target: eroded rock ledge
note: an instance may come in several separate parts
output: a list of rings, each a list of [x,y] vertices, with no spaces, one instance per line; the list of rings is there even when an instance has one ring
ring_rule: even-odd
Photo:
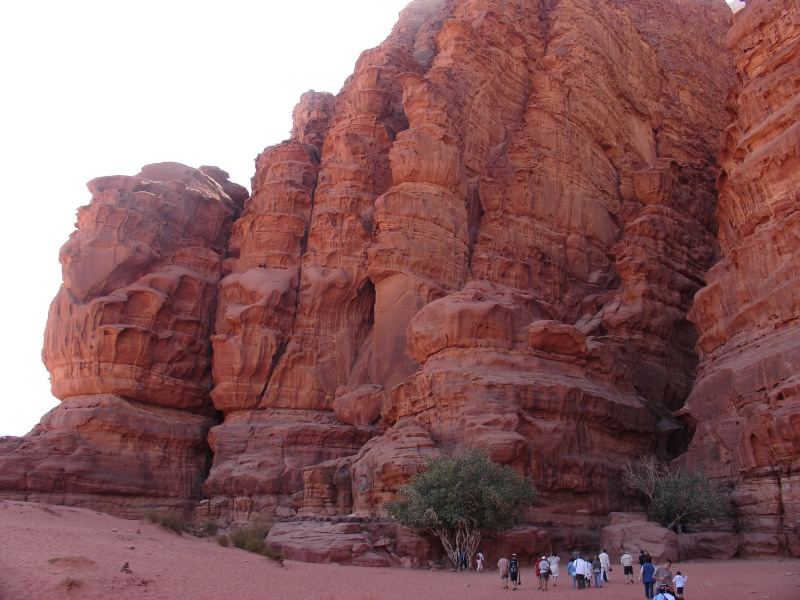
[[[738,518],[742,555],[800,553],[800,318],[800,254],[797,247],[800,228],[800,6],[789,0],[754,0],[737,15],[727,39],[734,52],[739,82],[729,110],[737,117],[727,130],[722,148],[718,216],[721,259],[707,274],[708,285],[697,295],[690,316],[700,332],[699,348],[701,360],[698,378],[683,413],[697,428],[689,453],[681,460],[702,465],[735,484],[733,500]]]
[[[77,231],[63,249],[64,285],[52,305],[43,354],[61,404],[29,436],[0,440],[0,494],[136,513],[147,507],[184,507],[198,518],[236,524],[257,518],[279,520],[272,542],[286,548],[309,546],[307,558],[357,555],[366,565],[429,554],[427,542],[385,523],[385,503],[428,457],[474,445],[535,480],[544,502],[525,516],[528,525],[493,544],[535,539],[567,546],[597,543],[608,513],[633,507],[616,484],[624,459],[648,453],[677,457],[696,431],[687,460],[720,463],[717,475],[735,480],[740,518],[756,551],[775,553],[798,503],[790,494],[797,461],[796,301],[797,115],[797,5],[788,1],[754,0],[737,18],[730,35],[743,87],[732,112],[724,104],[736,78],[731,52],[724,46],[732,15],[723,0],[491,0],[415,0],[383,44],[364,53],[338,96],[308,91],[295,109],[291,138],[259,154],[250,197],[217,169],[152,164],[136,176],[93,180],[91,204],[80,211]],[[727,126],[718,210],[715,157]],[[766,513],[753,485],[775,500]],[[698,331],[701,369],[696,385]]]

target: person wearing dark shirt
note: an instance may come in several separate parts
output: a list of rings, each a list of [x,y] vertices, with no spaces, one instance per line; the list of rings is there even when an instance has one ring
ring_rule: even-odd
[[[649,560],[643,564],[640,569],[639,580],[644,584],[645,596],[648,600],[652,600],[654,596],[655,572],[655,567]]]

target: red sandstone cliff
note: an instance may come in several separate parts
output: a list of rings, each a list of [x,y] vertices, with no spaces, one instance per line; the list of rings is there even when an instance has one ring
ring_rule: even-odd
[[[395,489],[432,453],[476,445],[534,478],[545,493],[545,508],[533,512],[530,519],[572,523],[581,512],[584,524],[625,502],[611,487],[622,457],[681,448],[680,426],[670,416],[688,396],[696,363],[694,330],[685,315],[716,253],[714,216],[717,143],[728,118],[723,107],[734,73],[723,42],[730,14],[723,2],[446,2],[412,2],[385,43],[363,54],[338,97],[307,94],[297,109],[293,139],[260,155],[252,198],[233,231],[231,273],[222,281],[215,340],[213,401],[226,418],[210,435],[215,460],[203,490],[210,498],[201,510],[212,517],[309,514],[378,516]]]
[[[737,118],[727,130],[721,154],[718,218],[721,259],[707,274],[707,286],[697,294],[690,316],[700,332],[699,348],[701,360],[698,377],[683,413],[697,428],[688,454],[681,460],[701,465],[735,484],[734,498],[743,555],[800,553],[800,279],[800,255],[797,248],[800,223],[800,4],[792,0],[752,0],[736,17],[727,39],[736,59],[739,82],[730,108]]]
[[[77,229],[60,251],[64,284],[51,305],[42,357],[51,374],[53,393],[62,401],[26,437],[0,440],[0,488],[4,496],[95,507],[134,515],[151,506],[185,506],[200,496],[200,485],[207,470],[208,448],[204,438],[212,423],[210,343],[213,308],[230,228],[248,192],[227,181],[227,174],[210,166],[197,170],[173,162],[146,166],[136,177],[103,177],[89,182],[92,202],[78,211]]]
[[[586,535],[606,514],[627,504],[614,482],[624,458],[656,451],[671,457],[685,449],[686,432],[672,416],[691,392],[697,361],[697,334],[686,313],[718,254],[714,157],[730,116],[723,107],[735,73],[724,41],[731,15],[723,0],[415,0],[382,45],[364,53],[338,96],[308,92],[295,110],[292,137],[258,156],[251,198],[217,171],[151,166],[137,177],[95,180],[92,203],[62,254],[65,285],[53,304],[44,353],[56,393],[64,400],[30,435],[0,442],[0,492],[134,512],[140,506],[197,503],[196,515],[228,523],[260,517],[290,519],[271,533],[273,543],[290,549],[313,538],[323,548],[374,565],[388,560],[374,546],[413,556],[430,552],[423,541],[404,532],[349,523],[315,524],[300,520],[307,515],[381,517],[385,500],[431,455],[476,445],[535,480],[544,504],[527,515],[529,522],[559,524],[559,531],[528,528],[513,535],[570,541],[569,528]],[[754,83],[750,121],[730,130],[719,218],[723,258],[694,307],[704,364],[689,409],[698,425],[691,456],[706,450],[719,411],[703,392],[725,339],[714,320],[728,319],[733,300],[707,302],[711,316],[703,316],[704,298],[734,293],[739,272],[730,264],[737,218],[755,232],[775,212],[791,218],[784,179],[755,198],[753,179],[736,179],[729,166],[757,149],[734,141],[750,129],[769,156],[777,125],[757,126],[765,106],[784,105],[791,117],[791,77],[778,98]],[[780,1],[752,6],[773,44],[797,23],[776,27],[768,14]],[[794,46],[785,49],[752,63],[773,74]],[[779,297],[781,323],[798,311]],[[746,177],[756,178],[772,160],[762,158]],[[752,35],[742,16],[731,36]],[[740,202],[781,208],[742,210]],[[788,225],[774,235],[792,236]],[[206,475],[207,450],[214,461]]]

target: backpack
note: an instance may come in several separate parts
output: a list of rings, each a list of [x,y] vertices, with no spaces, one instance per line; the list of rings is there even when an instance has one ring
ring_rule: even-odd
[[[540,573],[545,574],[549,573],[550,569],[549,561],[545,560],[542,560],[539,564]]]
[[[516,559],[512,559],[510,562],[509,567],[509,574],[510,574],[512,578],[516,578],[516,576],[518,572],[518,564]]]

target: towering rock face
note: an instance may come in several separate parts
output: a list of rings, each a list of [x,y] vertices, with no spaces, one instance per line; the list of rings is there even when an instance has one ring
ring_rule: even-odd
[[[235,222],[230,244],[232,257],[225,262],[213,338],[215,387],[211,393],[215,407],[226,415],[224,423],[212,430],[209,440],[214,454],[213,470],[204,485],[204,493],[211,497],[211,516],[231,515],[244,521],[256,513],[273,515],[282,502],[291,512],[299,507],[298,491],[303,487],[302,468],[354,454],[374,433],[373,429],[339,423],[325,405],[295,397],[313,389],[314,375],[312,365],[296,375],[295,387],[279,399],[271,398],[270,382],[278,376],[278,369],[289,369],[281,359],[289,352],[302,352],[302,346],[287,347],[302,318],[298,308],[309,295],[307,288],[315,282],[314,272],[304,264],[314,200],[319,203],[320,146],[329,127],[336,100],[329,94],[305,93],[294,113],[294,126],[291,139],[264,151],[257,159],[252,194],[241,217]],[[324,326],[311,318],[323,318],[319,312],[345,310],[335,293],[333,298],[317,298],[308,310],[313,327]],[[343,335],[359,335],[359,331],[345,330]],[[309,343],[315,339],[309,332]]]
[[[742,554],[800,553],[800,321],[800,255],[798,251],[800,228],[800,6],[793,0],[752,0],[737,16],[727,39],[734,53],[739,80],[731,108],[737,119],[727,130],[721,156],[718,217],[721,259],[707,274],[707,286],[697,294],[690,316],[700,331],[699,347],[701,362],[697,380],[683,414],[697,427],[685,462],[703,465],[717,476],[729,479],[735,484],[733,499],[738,515]]]
[[[199,170],[172,163],[146,166],[136,177],[103,177],[89,183],[93,201],[78,212],[77,230],[60,250],[64,282],[50,309],[43,358],[51,374],[53,393],[63,401],[25,438],[3,440],[0,450],[0,490],[18,490],[27,498],[97,506],[124,513],[154,504],[179,505],[198,496],[207,467],[208,449],[205,439],[214,410],[208,396],[211,385],[210,337],[214,303],[231,225],[248,193],[227,180],[227,174],[213,167]]]
[[[723,0],[414,0],[384,43],[364,53],[338,96],[308,92],[295,109],[292,136],[258,156],[251,198],[218,170],[156,164],[135,176],[92,181],[93,203],[80,214],[79,231],[63,249],[64,286],[53,304],[43,355],[62,403],[26,438],[0,440],[0,491],[133,512],[145,506],[192,505],[199,516],[229,523],[257,518],[285,518],[275,536],[287,548],[317,543],[306,555],[327,556],[377,544],[427,555],[429,545],[404,531],[371,522],[308,524],[308,516],[382,517],[387,499],[431,456],[476,446],[536,481],[544,501],[527,515],[529,531],[561,544],[595,544],[597,527],[610,511],[627,508],[616,478],[626,459],[648,453],[677,456],[696,432],[686,461],[723,462],[716,474],[741,480],[736,496],[748,540],[770,552],[786,541],[775,533],[796,518],[796,365],[797,265],[794,259],[797,156],[797,2],[753,0],[731,31],[743,81],[738,120],[728,131],[718,213],[715,155],[731,116],[724,103],[736,77],[731,54],[723,42],[732,16]],[[689,308],[709,268],[721,255],[690,315]],[[697,329],[703,364],[695,388]],[[385,561],[370,548],[361,561]],[[691,392],[690,406],[674,419]]]
[[[555,1],[417,0],[409,5],[387,41],[362,55],[338,97],[307,93],[296,110],[292,140],[266,150],[258,159],[252,197],[235,227],[217,311],[212,399],[226,419],[210,435],[215,461],[205,487],[210,515],[355,514],[381,516],[386,499],[432,454],[476,445],[531,477],[545,493],[545,507],[529,515],[534,520],[573,522],[573,514],[600,515],[625,503],[612,484],[624,457],[659,451],[669,454],[686,447],[681,427],[671,416],[689,394],[696,361],[695,332],[685,315],[714,258],[715,154],[727,118],[723,102],[733,81],[733,67],[723,41],[731,13],[722,1]]]

